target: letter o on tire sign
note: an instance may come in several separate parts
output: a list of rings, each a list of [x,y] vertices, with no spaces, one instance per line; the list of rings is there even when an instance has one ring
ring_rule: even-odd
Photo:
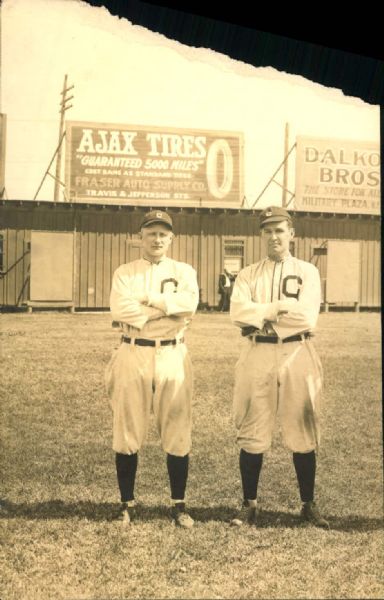
[[[224,198],[231,190],[233,179],[233,159],[231,149],[227,141],[223,139],[216,139],[211,145],[208,151],[206,164],[208,188],[211,195],[219,199]],[[221,152],[222,156],[222,166],[223,164],[222,174],[218,172],[218,159]]]

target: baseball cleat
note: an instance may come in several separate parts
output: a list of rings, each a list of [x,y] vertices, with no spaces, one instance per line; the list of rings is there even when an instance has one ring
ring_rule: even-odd
[[[127,525],[131,524],[133,520],[134,521],[136,514],[135,507],[133,506],[128,506],[126,502],[122,502],[119,507],[118,513],[116,519],[126,525]]]
[[[303,504],[301,511],[301,517],[306,521],[317,527],[326,529],[330,529],[328,521],[321,516],[316,504],[314,501],[308,501]]]
[[[171,515],[176,525],[184,528],[188,529],[192,528],[194,524],[194,520],[190,516],[185,510],[185,503],[178,503],[171,507]]]
[[[249,506],[247,501],[244,501],[242,507],[235,516],[230,522],[231,526],[239,527],[244,524],[252,525],[257,526],[257,519],[256,506]]]

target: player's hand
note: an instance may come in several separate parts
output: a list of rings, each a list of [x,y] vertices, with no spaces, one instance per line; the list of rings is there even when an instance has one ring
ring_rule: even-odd
[[[161,309],[160,309],[152,307],[148,307],[148,313],[149,311],[148,317],[148,321],[151,321],[160,319],[167,316],[166,315]]]
[[[280,300],[278,301],[277,312],[278,315],[286,314],[296,306],[298,302],[296,298],[287,298],[289,299]]]
[[[146,294],[134,294],[133,296],[134,300],[135,300],[140,303],[146,305],[148,304],[148,295]]]

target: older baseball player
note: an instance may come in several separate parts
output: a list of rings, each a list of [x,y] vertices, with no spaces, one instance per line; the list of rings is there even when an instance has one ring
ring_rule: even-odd
[[[188,462],[191,445],[191,401],[193,384],[191,363],[184,340],[184,332],[197,307],[199,294],[195,270],[190,265],[165,257],[173,238],[171,215],[161,210],[155,210],[146,214],[142,220],[140,230],[143,253],[142,258],[120,266],[114,273],[110,298],[110,306],[113,319],[121,324],[122,334],[121,345],[113,354],[106,370],[106,384],[113,412],[113,448],[116,454],[116,470],[121,499],[119,518],[128,523],[135,518],[134,486],[138,460],[138,453],[146,437],[150,413],[153,412],[163,449],[166,454],[171,493],[171,515],[177,525],[187,528],[193,527],[193,520],[185,509],[185,495],[188,473]]]
[[[284,444],[292,451],[302,504],[301,515],[304,520],[318,527],[328,528],[329,524],[320,514],[314,499],[316,452],[320,439],[319,416],[322,381],[322,366],[311,340],[320,309],[321,293],[319,273],[313,264],[297,259],[290,254],[290,242],[294,236],[291,216],[285,208],[272,206],[262,211],[260,218],[261,235],[266,244],[268,257],[243,269],[237,277],[231,299],[230,316],[235,325],[239,326],[245,339],[235,370],[234,417],[240,451],[239,463],[243,492],[243,505],[231,523],[237,527],[245,523],[256,525],[257,513],[257,490],[264,452],[270,448],[276,417],[279,414]]]

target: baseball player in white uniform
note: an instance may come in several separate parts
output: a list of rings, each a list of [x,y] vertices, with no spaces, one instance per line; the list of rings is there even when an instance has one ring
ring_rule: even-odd
[[[138,460],[138,453],[146,437],[150,415],[152,411],[163,448],[166,453],[171,492],[171,514],[176,524],[186,528],[193,527],[193,521],[185,508],[185,492],[188,474],[188,462],[191,445],[191,402],[193,386],[191,363],[184,340],[184,332],[197,307],[199,296],[196,272],[190,265],[168,258],[166,254],[173,237],[171,216],[164,211],[156,209],[144,215],[140,229],[143,253],[142,258],[120,266],[114,273],[110,298],[110,306],[113,319],[121,324],[122,336],[121,345],[114,352],[106,370],[106,385],[113,413],[113,448],[116,454],[116,470],[121,499],[119,518],[126,522],[132,521],[135,516],[134,486]]]
[[[239,326],[245,339],[235,370],[234,405],[234,418],[240,452],[239,462],[243,493],[243,505],[230,524],[237,526],[247,523],[255,525],[257,517],[257,490],[264,452],[270,448],[276,418],[279,414],[284,444],[292,451],[302,504],[301,515],[304,520],[320,527],[329,528],[329,524],[320,514],[314,499],[316,452],[320,441],[319,420],[322,380],[322,366],[311,340],[320,309],[321,295],[320,278],[316,266],[291,256],[289,245],[294,236],[291,217],[286,208],[271,206],[261,212],[260,219],[261,234],[267,246],[268,257],[241,270],[237,277],[231,299],[230,316],[235,325]]]

